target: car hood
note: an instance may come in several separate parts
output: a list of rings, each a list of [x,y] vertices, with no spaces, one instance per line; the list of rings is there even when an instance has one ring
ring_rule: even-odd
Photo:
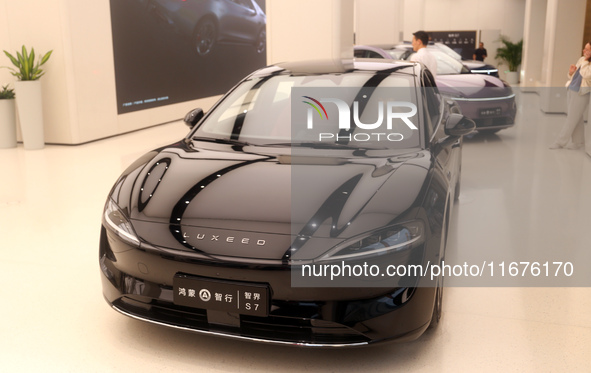
[[[500,79],[493,76],[480,74],[459,74],[457,75],[438,75],[436,79],[437,86],[441,92],[468,98],[483,98],[502,97],[509,96],[513,94],[512,88],[506,84]]]
[[[429,152],[421,150],[383,157],[354,157],[351,151],[332,151],[336,156],[314,153],[306,155],[295,155],[287,148],[265,152],[253,147],[208,144],[208,148],[193,149],[180,145],[162,149],[150,160],[127,175],[112,195],[130,195],[129,202],[120,197],[116,202],[127,212],[138,235],[143,242],[158,246],[174,248],[179,246],[216,255],[274,259],[280,259],[298,237],[305,237],[308,243],[308,257],[318,255],[314,245],[319,245],[325,250],[344,240],[394,223],[401,215],[420,203],[419,195],[426,180],[431,160]]]
[[[494,69],[496,70],[497,68],[493,66],[482,61],[474,60],[463,60],[461,61],[468,69],[473,70],[490,70]]]

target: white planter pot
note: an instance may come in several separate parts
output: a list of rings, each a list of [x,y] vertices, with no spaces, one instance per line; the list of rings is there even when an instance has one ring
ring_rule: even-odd
[[[41,82],[38,80],[34,81],[19,81],[15,82],[16,106],[23,140],[24,148],[30,150],[42,149],[44,146],[44,134],[41,87]]]
[[[519,80],[519,72],[514,72],[510,71],[505,73],[506,75],[506,79],[507,83],[512,84],[518,84]]]
[[[15,99],[0,99],[0,148],[13,148],[17,146],[16,130],[15,107]]]

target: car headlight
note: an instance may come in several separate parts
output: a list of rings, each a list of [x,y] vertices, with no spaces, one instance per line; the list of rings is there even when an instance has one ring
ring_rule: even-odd
[[[405,251],[418,246],[424,242],[424,224],[420,221],[416,220],[379,230],[363,237],[359,237],[348,241],[332,249],[320,258],[319,261],[352,259],[365,256],[374,256],[388,254],[395,252]]]
[[[122,239],[128,243],[139,246],[140,242],[129,220],[110,197],[105,206],[103,217],[104,224]]]

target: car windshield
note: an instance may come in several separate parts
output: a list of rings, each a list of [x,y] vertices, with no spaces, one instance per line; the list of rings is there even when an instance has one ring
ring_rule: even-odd
[[[389,55],[391,55],[393,59],[398,60],[403,60],[409,53],[410,55],[409,50],[405,49],[390,49],[386,51]]]
[[[414,76],[408,73],[391,73],[354,71],[349,73],[305,75],[290,75],[285,72],[253,77],[242,82],[209,113],[191,135],[196,140],[268,146],[292,146],[318,148],[408,149],[420,147],[420,112],[417,108],[417,95],[414,85]]]
[[[443,43],[435,43],[434,45],[438,48],[443,52],[456,60],[460,61],[462,60],[462,56],[450,47],[447,45]]]

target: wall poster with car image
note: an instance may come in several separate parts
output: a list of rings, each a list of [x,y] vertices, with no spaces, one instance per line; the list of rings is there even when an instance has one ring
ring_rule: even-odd
[[[251,72],[266,65],[266,25],[265,0],[110,0],[113,46],[118,114],[136,111],[222,94]]]

